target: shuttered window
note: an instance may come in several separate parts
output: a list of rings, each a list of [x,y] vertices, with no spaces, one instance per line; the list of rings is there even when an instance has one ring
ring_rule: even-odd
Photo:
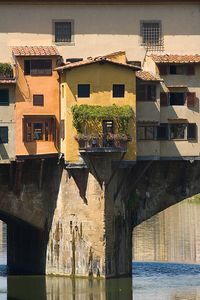
[[[8,143],[8,127],[0,127],[0,144],[4,143]]]
[[[195,65],[193,64],[188,64],[187,66],[187,70],[186,74],[189,75],[195,75]]]
[[[187,124],[171,124],[169,125],[170,127],[170,139],[173,140],[175,139],[182,140],[186,139],[186,134]]]
[[[156,86],[154,85],[150,85],[142,84],[138,83],[137,86],[137,91],[136,93],[137,101],[155,101],[156,99]]]
[[[5,106],[9,105],[9,90],[7,89],[0,89],[0,106]]]
[[[155,132],[156,128],[157,127],[149,125],[144,126],[138,125],[137,128],[137,139],[140,140],[154,140],[155,136]]]
[[[28,119],[24,118],[23,123],[24,130],[23,137],[24,142],[43,141],[55,141],[55,134],[54,130],[55,124],[55,119],[53,118],[30,119]]]
[[[43,76],[52,75],[52,60],[44,59],[36,59],[32,60],[25,60],[24,63],[24,74],[26,75],[39,76]]]
[[[162,64],[158,65],[158,67],[160,76],[161,75],[167,75],[168,73],[168,66],[165,64]]]
[[[169,93],[169,103],[171,106],[176,105],[174,106],[178,105],[178,106],[180,105],[181,106],[185,104],[185,93],[177,92],[171,92],[173,93]]]

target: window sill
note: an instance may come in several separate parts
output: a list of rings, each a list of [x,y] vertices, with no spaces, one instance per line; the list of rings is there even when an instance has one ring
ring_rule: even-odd
[[[75,46],[75,42],[55,42],[53,43],[57,46]]]

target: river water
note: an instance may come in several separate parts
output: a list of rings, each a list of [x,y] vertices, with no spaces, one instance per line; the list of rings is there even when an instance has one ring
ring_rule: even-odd
[[[170,208],[147,221],[136,227],[133,233],[133,256],[134,260],[133,265],[133,279],[114,279],[105,281],[101,280],[71,279],[63,277],[43,276],[8,276],[6,268],[6,225],[0,222],[0,300],[61,300],[159,300],[200,300],[200,200],[188,200]]]

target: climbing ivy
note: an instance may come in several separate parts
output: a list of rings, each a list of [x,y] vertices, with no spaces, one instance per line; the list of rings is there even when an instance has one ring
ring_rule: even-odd
[[[73,124],[75,128],[76,128],[78,132],[81,132],[83,127],[86,123],[91,122],[95,123],[102,122],[102,120],[110,119],[114,121],[118,126],[119,132],[124,133],[126,133],[128,129],[128,124],[130,119],[133,118],[133,111],[130,105],[118,106],[114,104],[110,106],[103,106],[79,105],[81,106],[76,105],[72,107],[73,120]]]

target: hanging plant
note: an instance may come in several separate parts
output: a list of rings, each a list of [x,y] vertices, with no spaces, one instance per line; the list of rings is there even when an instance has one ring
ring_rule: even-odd
[[[81,106],[76,105],[72,107],[73,123],[74,126],[78,132],[81,132],[83,128],[88,122],[97,123],[102,122],[102,120],[110,119],[112,120],[117,124],[119,132],[124,133],[126,133],[128,129],[128,125],[131,118],[133,118],[133,111],[130,105],[119,106],[118,106],[114,104],[110,106],[105,106],[79,105]],[[95,125],[98,126],[98,124]]]

